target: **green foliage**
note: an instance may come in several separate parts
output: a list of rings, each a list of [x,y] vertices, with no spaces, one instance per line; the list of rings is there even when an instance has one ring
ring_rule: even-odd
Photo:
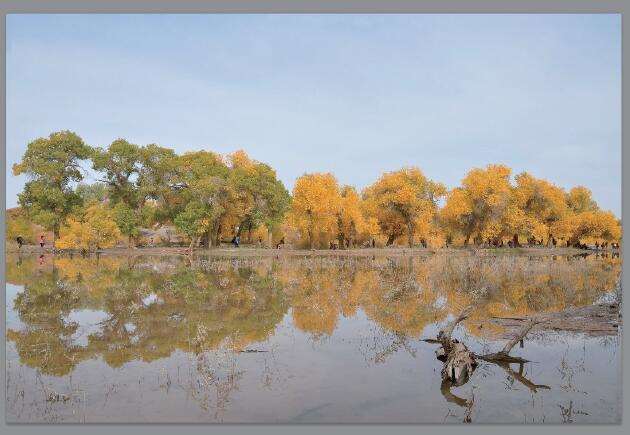
[[[55,236],[58,236],[59,226],[70,213],[82,204],[81,197],[74,191],[68,187],[62,188],[50,184],[44,180],[37,179],[27,182],[23,191],[18,196],[18,201],[20,205],[27,213],[32,222],[40,225],[47,229],[52,229]]]
[[[48,138],[39,138],[28,144],[27,149],[20,163],[13,166],[13,175],[27,174],[30,178],[45,179],[50,183],[58,186],[67,186],[69,182],[82,180],[82,176],[79,161],[90,157],[91,150],[78,135],[69,131],[52,132]]]
[[[138,175],[141,154],[140,147],[130,143],[123,139],[116,139],[106,150],[100,149],[95,149],[92,157],[93,165],[93,169],[104,174],[104,181],[109,186],[110,192],[109,197],[113,203],[122,202],[130,207],[136,207],[138,203],[138,196],[137,187],[135,181]]]
[[[80,162],[90,157],[92,151],[77,134],[68,131],[53,132],[48,138],[40,138],[29,143],[21,162],[13,166],[13,175],[26,174],[29,179],[24,190],[18,197],[19,205],[24,208],[32,220],[48,229],[52,229],[55,236],[58,236],[59,226],[73,209],[81,203],[81,198],[71,187],[71,183],[81,181],[83,177],[81,171]]]
[[[177,228],[183,233],[193,240],[197,237],[201,236],[206,229],[208,222],[208,211],[207,207],[197,201],[191,201],[182,212],[177,215],[174,222]]]
[[[130,241],[139,234],[140,220],[134,211],[123,202],[120,202],[113,207],[113,217],[119,229],[122,234],[128,236]]]
[[[140,148],[140,166],[136,182],[138,191],[139,204],[143,209],[142,214],[148,216],[145,207],[151,202],[159,204],[159,208],[152,208],[152,219],[163,221],[172,219],[180,209],[181,199],[177,184],[178,180],[178,158],[173,150],[152,144]]]
[[[240,151],[231,155],[232,167],[230,174],[230,182],[239,194],[242,205],[244,204],[240,227],[256,228],[261,225],[265,225],[270,230],[281,224],[285,214],[288,210],[290,203],[290,195],[280,180],[276,179],[276,173],[269,165],[251,160],[244,152]]]
[[[108,192],[107,187],[104,183],[100,182],[90,184],[84,183],[79,183],[76,188],[76,192],[79,196],[84,204],[87,204],[96,202],[100,203],[105,201],[108,197]]]

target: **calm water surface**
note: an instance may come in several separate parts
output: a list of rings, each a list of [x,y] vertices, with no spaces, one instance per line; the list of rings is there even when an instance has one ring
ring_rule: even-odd
[[[415,256],[336,257],[330,256],[207,257],[93,256],[8,256],[6,265],[7,371],[7,420],[13,422],[400,422],[461,423],[467,415],[473,422],[560,423],[612,423],[620,421],[621,384],[620,343],[619,336],[585,336],[581,334],[533,332],[514,353],[532,361],[519,368],[482,364],[463,387],[443,388],[434,345],[425,342],[485,288],[481,307],[455,331],[458,337],[476,351],[500,350],[505,332],[490,321],[493,316],[521,316],[596,303],[614,293],[621,269],[619,258],[502,254],[470,254],[464,252]]]

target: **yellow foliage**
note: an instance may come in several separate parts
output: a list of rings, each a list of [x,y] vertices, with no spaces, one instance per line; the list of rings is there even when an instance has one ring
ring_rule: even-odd
[[[572,218],[572,223],[573,233],[572,238],[577,241],[590,243],[607,241],[608,242],[619,240],[621,237],[621,226],[619,222],[616,218],[613,213],[597,210],[595,211],[589,211],[574,215]]]
[[[82,219],[72,216],[67,219],[66,223],[61,229],[60,234],[60,238],[56,241],[55,246],[60,249],[78,249],[90,251],[96,249],[109,248],[115,246],[122,236],[110,210],[99,204],[88,207]]]
[[[382,231],[388,236],[387,244],[391,244],[399,237],[406,233],[408,245],[412,247],[415,237],[426,238],[433,232],[433,227],[437,210],[437,200],[446,194],[446,189],[442,184],[431,181],[416,167],[402,169],[398,171],[386,173],[372,185],[365,190],[364,197],[372,214],[378,221]]]
[[[476,168],[471,170],[462,181],[462,188],[456,188],[448,195],[446,204],[441,212],[441,218],[447,228],[448,232],[461,232],[464,237],[464,244],[468,243],[469,239],[474,236],[480,239],[501,237],[505,226],[500,223],[506,218],[506,214],[513,209],[511,202],[512,188],[510,184],[510,169],[503,165],[489,165],[484,169]]]
[[[7,210],[6,217],[6,240],[15,241],[19,235],[24,241],[24,243],[33,243],[35,238],[34,224],[30,222],[21,208],[11,210]]]
[[[292,207],[290,217],[292,225],[299,231],[303,240],[312,248],[316,245],[323,246],[328,242],[336,238],[338,230],[338,214],[341,204],[341,197],[337,180],[332,174],[326,173],[305,174],[296,181],[293,191]]]

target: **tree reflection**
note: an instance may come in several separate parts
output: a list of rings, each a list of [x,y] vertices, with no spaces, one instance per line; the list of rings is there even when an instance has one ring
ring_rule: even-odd
[[[470,334],[488,336],[500,333],[502,329],[488,320],[498,316],[521,316],[593,303],[604,293],[613,289],[620,273],[621,261],[617,258],[526,257],[510,256],[433,255],[422,257],[288,257],[248,259],[188,259],[184,257],[103,256],[99,257],[7,257],[7,282],[24,287],[12,303],[24,326],[6,331],[8,340],[14,342],[22,362],[45,373],[59,376],[67,374],[82,360],[99,357],[115,368],[135,359],[150,362],[179,350],[197,355],[229,343],[233,351],[244,350],[248,345],[268,339],[287,313],[291,313],[294,327],[316,338],[333,334],[342,318],[363,313],[382,330],[385,343],[373,347],[372,361],[383,362],[391,354],[403,348],[413,355],[409,342],[420,337],[427,326],[442,322],[468,304],[481,288],[485,292],[479,307],[463,324]],[[87,344],[79,344],[76,337],[80,324],[70,320],[73,311],[99,310],[107,316],[87,334]]]

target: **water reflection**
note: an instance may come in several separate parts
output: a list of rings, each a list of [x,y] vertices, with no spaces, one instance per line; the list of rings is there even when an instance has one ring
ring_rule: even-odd
[[[195,362],[195,373],[188,390],[202,409],[224,409],[243,374],[234,363],[235,354],[261,351],[256,344],[269,339],[288,318],[292,328],[318,342],[340,330],[340,320],[363,317],[380,329],[378,341],[367,347],[369,363],[382,364],[401,350],[415,359],[418,349],[417,340],[458,312],[484,289],[482,305],[463,323],[467,334],[484,340],[499,336],[503,330],[488,320],[495,316],[520,316],[590,304],[615,288],[622,266],[618,257],[600,257],[471,255],[467,253],[418,257],[324,257],[202,258],[130,256],[68,257],[7,256],[6,282],[23,287],[12,300],[7,300],[7,309],[15,311],[20,321],[7,324],[7,340],[14,344],[21,364],[45,374],[58,377],[71,374],[82,361],[100,359],[113,369],[135,361],[150,363],[171,356],[178,350]],[[508,376],[534,392],[548,385],[535,384],[525,376],[523,367],[502,367]],[[459,396],[443,383],[440,388],[447,401],[470,410],[470,399]],[[272,355],[265,356],[262,377],[268,383],[275,376],[269,362]],[[165,374],[159,380],[161,388],[169,389],[175,381]],[[203,385],[214,387],[211,397]],[[574,415],[574,409],[568,405],[566,415]]]

